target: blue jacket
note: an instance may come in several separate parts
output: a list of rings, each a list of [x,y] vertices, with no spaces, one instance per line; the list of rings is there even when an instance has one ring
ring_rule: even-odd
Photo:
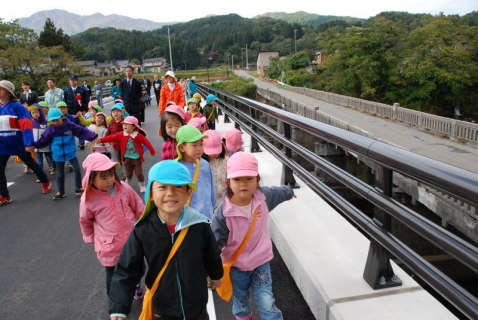
[[[192,80],[191,79],[188,83],[188,91],[191,96],[197,92],[197,87],[196,83]]]
[[[24,155],[28,153],[24,150],[26,146],[32,146],[34,142],[32,129],[33,127],[29,111],[22,105],[18,102],[9,101],[6,105],[0,107],[0,155]]]
[[[46,130],[39,139],[33,144],[37,148],[42,148],[50,144],[50,147],[54,161],[59,162],[64,162],[77,157],[76,150],[75,137],[77,137],[81,140],[86,140],[93,141],[97,136],[97,134],[84,127],[77,125],[70,121],[64,121],[63,125],[59,126],[52,125],[48,126]]]

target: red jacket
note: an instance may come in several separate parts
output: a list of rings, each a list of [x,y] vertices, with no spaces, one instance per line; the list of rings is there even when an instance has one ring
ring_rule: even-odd
[[[184,107],[185,103],[184,93],[181,86],[178,82],[175,81],[175,86],[173,91],[171,91],[167,82],[164,83],[161,89],[160,94],[159,113],[162,114],[165,112],[166,106],[168,102],[172,101],[176,103],[176,105],[181,106],[179,107]]]
[[[110,142],[119,143],[120,147],[122,160],[124,161],[124,155],[126,148],[127,143],[129,139],[132,139],[135,147],[136,147],[137,151],[140,156],[140,161],[144,162],[143,153],[144,155],[144,150],[142,145],[145,145],[150,151],[151,155],[155,155],[156,151],[148,139],[137,131],[135,131],[130,135],[124,132],[122,132],[102,138],[100,139],[101,143]]]

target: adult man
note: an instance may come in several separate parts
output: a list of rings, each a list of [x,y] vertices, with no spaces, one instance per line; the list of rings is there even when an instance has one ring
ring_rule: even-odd
[[[123,93],[123,101],[127,112],[131,115],[135,117],[139,120],[140,118],[140,109],[141,87],[141,82],[135,78],[134,79],[134,74],[133,67],[127,65],[125,72],[126,78],[121,81],[120,87]]]
[[[91,99],[92,93],[91,86],[88,85],[87,80],[84,80],[83,83],[83,87],[86,89],[90,99]]]
[[[147,94],[150,95],[151,87],[152,86],[151,82],[147,77],[145,74],[143,77],[143,83],[142,83],[144,87],[147,91]]]
[[[68,107],[68,114],[76,115],[79,111],[84,112],[88,111],[88,105],[90,100],[90,96],[89,96],[87,91],[84,86],[78,86],[78,78],[75,74],[69,77],[70,86],[64,90],[64,95],[65,101]],[[79,139],[79,146],[82,151],[85,148],[84,141]]]
[[[48,105],[50,107],[55,107],[58,102],[63,101],[64,101],[64,91],[61,89],[56,87],[56,81],[53,79],[48,79],[47,81],[47,85],[49,89],[49,90],[45,92],[45,101]]]
[[[103,88],[101,84],[96,80],[94,83],[94,91],[97,98],[98,105],[102,107],[103,107],[102,98],[103,92]]]
[[[32,122],[30,116],[29,111],[20,104],[14,94],[15,87],[10,81],[0,80],[0,205],[6,204],[12,201],[8,191],[6,176],[5,172],[7,163],[11,155],[17,155],[29,168],[33,170],[42,184],[42,193],[47,193],[51,192],[51,184],[47,176],[40,166],[33,159],[30,153],[26,151],[28,147],[33,145],[33,137]]]
[[[25,81],[20,84],[23,90],[23,91],[20,96],[20,103],[27,108],[35,103],[38,103],[39,99],[38,98],[38,94],[34,91],[30,90],[30,84]]]
[[[189,80],[188,85],[188,99],[193,97],[193,95],[197,92],[196,77],[194,76]]]
[[[158,106],[159,104],[160,91],[163,84],[163,81],[156,75],[154,75],[153,78],[153,88],[157,104]]]

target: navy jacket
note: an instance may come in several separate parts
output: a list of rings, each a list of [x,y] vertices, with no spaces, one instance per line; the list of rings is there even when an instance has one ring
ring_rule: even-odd
[[[73,90],[71,86],[64,89],[64,99],[68,106],[68,112],[73,115],[80,111],[88,111],[88,104],[90,100],[90,97],[87,91],[83,85],[78,85],[74,94]],[[76,98],[76,94],[81,94],[81,107]]]

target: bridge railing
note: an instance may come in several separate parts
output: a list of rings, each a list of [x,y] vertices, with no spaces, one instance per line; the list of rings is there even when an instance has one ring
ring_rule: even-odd
[[[308,88],[291,86],[284,84],[287,89],[325,101],[333,104],[345,106],[361,110],[368,113],[402,122],[430,132],[445,135],[454,140],[460,140],[476,144],[478,143],[478,124],[439,116],[406,108],[381,103],[332,93]]]
[[[392,216],[414,232],[451,255],[474,272],[478,274],[478,248],[428,220],[395,200],[391,197],[393,174],[397,172],[417,180],[474,206],[478,206],[478,174],[473,173],[339,128],[220,90],[198,84],[199,91],[203,94],[213,93],[219,98],[218,105],[240,128],[252,136],[251,149],[258,149],[257,142],[271,153],[283,163],[282,182],[295,187],[296,183],[292,172],[299,177],[318,194],[351,220],[371,238],[371,242],[363,276],[372,288],[376,289],[401,285],[401,280],[395,276],[390,263],[390,254],[400,260],[444,298],[471,319],[478,319],[478,299],[390,233],[390,223]],[[360,154],[377,164],[375,186],[366,183],[302,146],[294,142],[291,135],[291,128],[300,130],[340,147],[347,151]],[[375,206],[374,217],[370,218],[364,213],[328,186],[291,157],[293,150],[299,158],[307,161],[326,173]],[[283,134],[258,120],[265,116],[282,124]]]

